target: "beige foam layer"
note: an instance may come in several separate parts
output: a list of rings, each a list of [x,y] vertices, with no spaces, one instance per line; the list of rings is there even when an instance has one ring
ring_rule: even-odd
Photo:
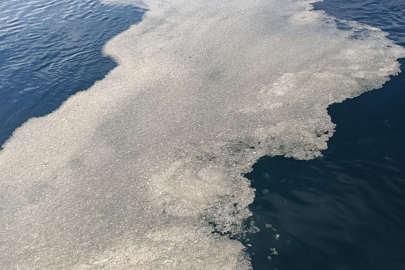
[[[338,30],[333,19],[320,12],[311,11],[310,2],[277,0],[233,1],[150,1],[144,2],[149,9],[142,22],[109,41],[104,51],[116,59],[119,66],[88,90],[72,97],[56,111],[45,117],[30,120],[15,132],[0,154],[0,263],[7,269],[248,269],[250,265],[239,242],[212,235],[214,222],[218,231],[237,234],[243,231],[242,223],[250,214],[248,207],[255,197],[249,181],[241,176],[262,155],[281,155],[303,159],[319,157],[335,127],[326,111],[329,105],[382,86],[389,76],[399,73],[397,58],[405,56],[404,49],[391,43],[380,30],[350,22],[353,31]],[[355,32],[362,38],[352,39]]]

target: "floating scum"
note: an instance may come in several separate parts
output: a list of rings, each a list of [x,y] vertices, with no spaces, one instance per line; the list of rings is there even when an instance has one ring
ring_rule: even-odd
[[[259,157],[281,155],[307,160],[319,157],[335,127],[327,113],[327,106],[381,86],[392,76],[400,71],[397,59],[405,56],[405,50],[391,42],[381,30],[352,22],[343,22],[347,27],[339,31],[335,19],[320,11],[312,11],[311,1],[291,0],[216,1],[204,0],[146,0],[142,5],[148,9],[143,21],[109,41],[104,51],[120,64],[102,80],[86,91],[74,95],[56,111],[44,117],[31,119],[16,131],[0,153],[0,264],[6,269],[252,269],[242,244],[227,237],[242,233],[244,220],[251,215],[247,207],[254,200],[254,191],[242,174],[248,172]],[[130,0],[122,2],[109,0],[109,4],[129,4]]]

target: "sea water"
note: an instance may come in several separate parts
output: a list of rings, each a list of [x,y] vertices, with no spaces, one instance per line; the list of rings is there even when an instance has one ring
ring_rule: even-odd
[[[36,0],[24,1],[13,0],[0,2],[0,146],[11,136],[14,130],[32,117],[37,117],[45,115],[56,109],[70,96],[91,86],[95,81],[103,78],[116,64],[111,58],[103,56],[102,49],[106,41],[141,20],[143,10],[130,6],[124,6],[103,5],[97,0],[71,1],[50,1]]]
[[[260,228],[260,232],[249,236],[250,250],[254,269],[401,269],[405,267],[405,230],[405,171],[405,160],[403,154],[405,150],[405,74],[401,73],[385,84],[381,89],[372,91],[354,99],[330,106],[328,110],[333,122],[337,124],[336,132],[330,140],[322,158],[309,161],[300,161],[278,157],[268,157],[260,159],[251,173],[247,175],[257,190],[255,202],[251,206],[254,223]],[[388,37],[404,47],[405,43],[405,3],[401,1],[347,1],[327,0],[315,4],[315,8],[323,10],[339,19],[356,21],[380,28],[389,33]],[[277,250],[277,255],[272,252],[272,248]]]
[[[109,269],[249,269],[251,265],[238,238],[247,233],[242,223],[253,213],[247,231],[256,233],[242,239],[249,249],[254,269],[287,268],[357,269],[362,266],[379,269],[382,263],[398,265],[401,243],[394,241],[391,245],[372,245],[372,237],[351,232],[351,222],[361,230],[373,229],[368,223],[378,220],[401,239],[398,198],[391,195],[388,203],[367,204],[379,188],[369,190],[362,181],[352,184],[353,175],[341,182],[327,182],[335,174],[331,169],[342,165],[328,159],[326,142],[343,123],[361,124],[354,120],[359,104],[340,123],[331,110],[358,98],[331,107],[326,111],[328,105],[382,86],[389,76],[399,71],[396,59],[405,55],[403,49],[390,42],[380,30],[351,22],[337,21],[321,12],[314,12],[308,1],[237,1],[226,3],[211,1],[182,2],[145,1],[149,11],[143,22],[111,40],[103,50],[118,62],[119,66],[88,90],[72,97],[55,112],[43,118],[31,120],[15,132],[0,154],[1,178],[1,237],[3,241],[0,260],[6,268],[39,269],[50,268]],[[262,171],[258,162],[248,177],[255,180],[256,196],[247,179],[241,176],[263,155],[275,155]],[[349,163],[366,175],[379,175],[368,172],[367,168],[385,164],[343,159],[343,164]],[[375,184],[384,183],[397,195],[401,189],[401,176],[395,175],[395,181],[371,181]],[[383,155],[390,171],[399,160],[398,154]],[[391,255],[382,261],[365,247]],[[350,139],[345,153],[359,154]],[[387,127],[399,128],[389,118],[383,121]],[[328,170],[310,162],[328,162]],[[369,138],[360,136],[360,144],[371,143]],[[347,192],[338,192],[334,185],[347,187]],[[328,151],[338,152],[331,139]],[[362,215],[363,224],[354,218]],[[358,235],[359,241],[348,242]]]

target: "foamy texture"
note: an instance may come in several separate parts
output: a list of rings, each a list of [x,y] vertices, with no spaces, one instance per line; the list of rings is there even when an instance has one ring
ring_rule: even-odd
[[[53,113],[45,117],[32,119],[14,133],[0,154],[0,240],[0,263],[4,269],[172,269],[251,269],[240,242],[210,233],[215,230],[236,235],[242,231],[242,223],[250,214],[248,207],[255,197],[248,180],[240,175],[250,170],[253,163],[263,155],[282,155],[299,159],[310,159],[320,156],[335,128],[326,110],[329,105],[379,87],[400,70],[397,58],[405,56],[404,49],[393,44],[381,30],[354,23],[347,23],[354,30],[348,31],[337,30],[334,19],[321,12],[311,11],[310,1],[263,0],[245,1],[174,0],[166,1],[145,0],[149,9],[142,22],[108,42],[104,52],[117,60],[119,66],[88,90],[72,97]]]

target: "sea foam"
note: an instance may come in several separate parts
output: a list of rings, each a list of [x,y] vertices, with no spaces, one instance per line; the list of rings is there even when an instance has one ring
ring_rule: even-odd
[[[327,107],[331,104],[355,97],[366,91],[380,87],[392,76],[400,71],[397,59],[405,56],[405,50],[391,42],[381,30],[352,22],[338,22],[348,25],[346,30],[338,30],[336,20],[320,11],[312,11],[311,1],[294,0],[172,1],[146,0],[142,4],[130,1],[108,0],[108,3],[137,4],[148,9],[142,22],[109,41],[105,47],[105,53],[113,57],[120,65],[88,90],[72,97],[56,111],[44,117],[30,120],[15,132],[0,154],[0,240],[0,264],[7,269],[250,269],[251,265],[241,243],[227,236],[243,233],[243,221],[251,215],[248,206],[253,201],[254,191],[242,174],[248,172],[259,157],[281,155],[305,160],[319,157],[335,127],[327,113]]]

